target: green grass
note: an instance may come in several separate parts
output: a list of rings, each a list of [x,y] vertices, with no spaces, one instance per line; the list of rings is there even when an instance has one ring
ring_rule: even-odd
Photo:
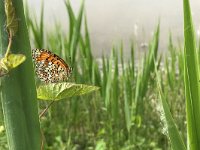
[[[169,36],[169,43],[167,55],[158,54],[159,33],[163,31],[159,31],[159,24],[155,29],[154,37],[149,42],[149,49],[140,60],[136,59],[135,48],[134,41],[130,42],[131,47],[129,52],[131,56],[128,61],[124,61],[123,50],[123,43],[113,46],[109,57],[102,56],[101,63],[98,64],[92,53],[92,48],[90,44],[90,36],[87,24],[87,16],[84,11],[84,3],[80,7],[80,11],[76,16],[68,0],[65,3],[66,9],[69,16],[69,28],[67,33],[63,33],[63,31],[59,24],[55,24],[55,30],[51,31],[44,31],[43,12],[43,7],[39,23],[32,16],[27,6],[26,14],[28,27],[30,34],[34,41],[33,48],[48,48],[66,60],[74,68],[71,80],[76,83],[89,84],[95,85],[100,87],[99,91],[85,96],[69,98],[70,99],[57,102],[51,107],[47,114],[41,121],[41,126],[45,136],[45,149],[51,150],[56,149],[94,149],[98,150],[111,149],[121,150],[144,149],[184,149],[187,141],[192,150],[198,148],[198,143],[199,135],[198,128],[199,100],[198,87],[198,59],[195,55],[196,46],[193,33],[189,6],[188,3],[184,3],[185,35],[185,49],[175,46],[172,32]],[[6,149],[5,133],[3,130],[0,140],[0,149]],[[46,106],[47,102],[40,102],[40,106],[41,112]],[[197,140],[194,144],[190,142]],[[187,66],[195,66],[194,68]],[[0,124],[2,125],[1,117]],[[187,104],[185,107],[185,100]],[[187,129],[189,133],[187,136]]]
[[[200,122],[198,118],[200,117],[200,90],[199,81],[200,77],[199,70],[199,62],[196,42],[191,13],[190,8],[190,4],[188,0],[184,0],[183,2],[184,6],[184,39],[185,37],[184,44],[184,70],[185,86],[186,106],[187,124],[188,136],[188,140],[187,142],[189,149],[199,149],[200,147],[199,140],[200,142],[200,130],[199,125],[200,127]]]

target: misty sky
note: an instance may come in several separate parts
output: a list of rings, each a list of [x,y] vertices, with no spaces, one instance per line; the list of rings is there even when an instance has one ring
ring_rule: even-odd
[[[92,45],[96,56],[100,56],[102,51],[107,52],[106,51],[110,50],[113,44],[117,45],[122,40],[125,45],[125,49],[129,47],[129,43],[130,39],[134,39],[139,44],[148,42],[151,37],[160,17],[161,32],[160,47],[161,50],[166,50],[167,46],[169,31],[171,31],[175,41],[182,40],[183,30],[183,19],[182,4],[182,0],[85,0],[86,11],[88,22],[89,29],[91,37]],[[68,23],[67,13],[64,4],[63,0],[44,0],[45,6],[45,23],[48,28],[53,28],[55,20],[62,23],[63,29],[67,29]],[[196,30],[200,30],[200,0],[191,0],[191,7],[195,25]],[[30,6],[30,10],[34,10],[39,15],[40,11],[41,0],[27,0]],[[80,4],[80,0],[71,0],[72,5],[75,11],[77,12]]]

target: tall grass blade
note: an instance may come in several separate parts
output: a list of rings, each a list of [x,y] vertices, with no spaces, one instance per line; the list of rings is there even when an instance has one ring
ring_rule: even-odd
[[[184,144],[183,140],[180,135],[175,123],[172,117],[169,107],[167,103],[167,98],[163,92],[161,85],[161,80],[159,79],[161,79],[160,75],[157,71],[157,70],[156,68],[156,73],[157,85],[162,105],[165,118],[166,124],[168,131],[169,138],[171,143],[172,147],[173,150],[186,150],[186,148]]]
[[[9,149],[14,150],[31,150],[29,149],[39,150],[41,142],[40,128],[37,108],[36,93],[36,89],[35,84],[33,67],[31,55],[31,51],[28,34],[27,28],[25,22],[24,12],[22,0],[16,0],[12,2],[15,9],[17,19],[20,20],[19,23],[18,30],[15,37],[14,36],[12,45],[11,52],[16,53],[20,53],[25,55],[27,59],[23,64],[9,72],[9,75],[1,78],[1,98],[7,137],[8,141]],[[5,24],[6,20],[5,16],[4,1],[0,1],[0,54],[4,55],[8,43],[7,39],[8,39],[7,33],[5,29]]]
[[[81,28],[82,19],[83,15],[84,2],[83,0],[79,11],[79,12],[77,20],[74,20],[73,32],[70,46],[70,52],[72,64],[74,64],[77,50],[77,48],[79,40]]]
[[[137,75],[141,77],[138,77],[137,81],[136,92],[137,94],[135,95],[136,107],[136,114],[143,112],[143,99],[146,94],[147,90],[147,85],[149,81],[151,74],[151,73],[155,71],[155,67],[154,60],[158,59],[157,58],[158,47],[159,41],[159,29],[160,31],[159,23],[154,34],[153,40],[150,47],[148,52],[146,56],[145,54],[145,58],[143,62],[143,68],[142,73],[141,73]],[[140,108],[140,112],[139,110]]]
[[[200,149],[200,118],[200,87],[199,78],[200,80],[199,71],[199,65],[198,56],[195,37],[191,13],[189,0],[183,0],[184,20],[184,65],[185,63],[184,70],[185,86],[186,106],[187,123],[188,141],[188,148],[193,150]]]
[[[116,122],[116,125],[119,120],[119,81],[118,74],[119,76],[118,67],[118,56],[116,52],[115,51],[114,58],[114,68],[112,86],[112,97],[113,101],[112,102],[112,109],[114,120],[115,118],[115,124]]]
[[[42,0],[41,10],[39,24],[36,18],[35,14],[34,13],[34,17],[31,17],[32,14],[30,14],[27,4],[26,5],[25,7],[26,11],[25,10],[26,16],[27,25],[29,28],[29,30],[30,28],[34,37],[34,43],[37,48],[44,48],[44,1]]]
[[[70,47],[72,39],[73,34],[74,26],[76,20],[75,15],[72,8],[69,0],[66,0],[65,3],[66,8],[68,13],[69,19],[69,25],[70,23],[69,28],[69,45],[70,43],[69,47]]]

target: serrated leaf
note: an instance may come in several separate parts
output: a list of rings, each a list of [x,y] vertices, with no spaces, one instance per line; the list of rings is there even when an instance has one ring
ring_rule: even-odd
[[[74,96],[78,96],[90,93],[90,92],[95,91],[99,89],[99,87],[95,86],[80,84],[71,83],[65,82],[61,82],[63,83],[53,83],[44,85],[40,85],[37,89],[37,98],[43,100],[59,100],[70,97]]]
[[[16,17],[15,10],[15,8],[14,8],[11,0],[5,0],[5,5],[6,19],[7,23],[6,24],[7,29],[10,31],[13,36],[15,35],[18,29],[18,21]]]

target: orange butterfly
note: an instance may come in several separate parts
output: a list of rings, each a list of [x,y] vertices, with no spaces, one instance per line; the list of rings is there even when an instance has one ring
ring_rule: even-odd
[[[55,54],[45,49],[33,49],[32,52],[32,57],[35,63],[35,70],[37,75],[40,80],[46,83],[54,83],[68,80],[68,79],[72,72],[72,67],[65,63],[65,61]]]

